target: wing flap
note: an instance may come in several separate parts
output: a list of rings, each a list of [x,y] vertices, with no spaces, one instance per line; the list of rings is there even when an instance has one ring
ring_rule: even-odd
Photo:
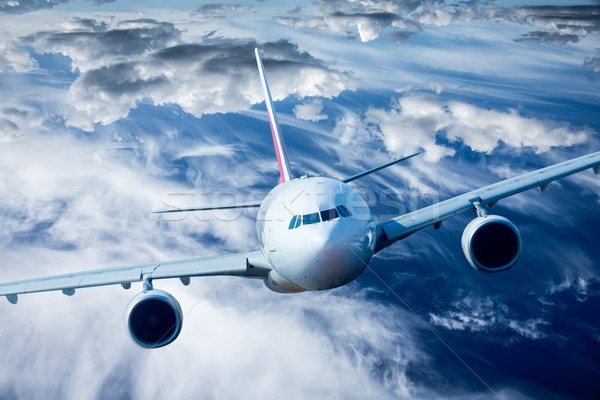
[[[0,294],[5,296],[12,302],[16,302],[16,295],[38,292],[61,290],[66,294],[73,294],[72,290],[80,288],[118,284],[124,285],[128,283],[141,281],[145,278],[155,279],[186,278],[200,276],[208,276],[227,275],[251,278],[266,278],[271,268],[260,250],[250,252],[211,257],[189,259],[160,263],[95,270],[6,283],[0,285]]]
[[[158,265],[151,275],[153,279],[159,279],[198,276],[223,275],[241,275],[245,273],[247,269],[247,254],[236,254],[213,257],[209,259],[195,259],[182,261],[174,263],[166,263]]]
[[[383,249],[396,241],[404,238],[419,230],[431,225],[438,224],[442,221],[453,216],[474,208],[473,201],[482,201],[492,208],[499,200],[536,187],[546,189],[549,183],[575,173],[591,168],[597,169],[600,164],[600,151],[518,176],[475,190],[401,216],[377,224],[377,233],[378,241],[376,251]]]

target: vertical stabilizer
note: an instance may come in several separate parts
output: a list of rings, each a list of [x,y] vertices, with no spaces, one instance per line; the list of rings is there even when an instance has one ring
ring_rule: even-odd
[[[279,167],[280,175],[279,183],[287,182],[294,178],[289,164],[285,147],[281,132],[273,104],[271,96],[266,79],[262,62],[258,48],[256,48],[255,53],[266,104],[277,158]]]

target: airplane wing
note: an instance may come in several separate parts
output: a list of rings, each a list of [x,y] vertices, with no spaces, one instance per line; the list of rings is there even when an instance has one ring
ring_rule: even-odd
[[[189,284],[189,277],[226,275],[253,278],[266,279],[271,267],[259,249],[251,252],[167,262],[87,271],[19,281],[0,284],[0,295],[6,296],[9,301],[14,304],[18,301],[17,295],[38,292],[60,290],[66,295],[73,295],[76,289],[89,287],[119,284],[126,289],[130,288],[132,282],[145,282],[159,279],[180,278],[184,285]]]
[[[439,228],[441,221],[469,210],[475,210],[477,202],[484,204],[491,208],[500,200],[518,193],[537,187],[543,192],[547,190],[549,184],[553,181],[584,170],[588,168],[593,168],[595,174],[600,174],[600,151],[518,176],[478,189],[469,192],[415,211],[377,224],[377,241],[376,252],[381,250],[398,240],[403,239],[419,230],[432,225]]]

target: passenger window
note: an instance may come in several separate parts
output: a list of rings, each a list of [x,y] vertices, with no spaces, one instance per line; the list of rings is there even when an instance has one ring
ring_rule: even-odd
[[[335,208],[333,209],[331,209],[323,211],[320,212],[322,221],[324,222],[330,220],[334,219],[339,217],[338,213]]]
[[[294,229],[295,227],[296,221],[298,217],[297,216],[293,216],[293,217],[289,225],[288,229]]]
[[[344,205],[341,205],[337,206],[338,211],[341,215],[345,217],[349,217],[353,215]]]
[[[303,215],[302,218],[302,224],[305,225],[318,223],[320,222],[319,213],[317,212],[318,213],[314,213]]]

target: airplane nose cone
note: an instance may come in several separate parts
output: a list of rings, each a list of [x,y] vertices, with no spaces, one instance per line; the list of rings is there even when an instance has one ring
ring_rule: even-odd
[[[356,279],[367,266],[373,254],[374,246],[374,226],[369,225],[359,231],[349,234],[353,230],[343,230],[334,234],[325,231],[323,235],[313,235],[313,246],[307,246],[307,250],[303,253],[302,262],[303,267],[301,275],[293,277],[295,282],[307,290],[324,290],[342,286]],[[320,242],[319,246],[314,245]]]

